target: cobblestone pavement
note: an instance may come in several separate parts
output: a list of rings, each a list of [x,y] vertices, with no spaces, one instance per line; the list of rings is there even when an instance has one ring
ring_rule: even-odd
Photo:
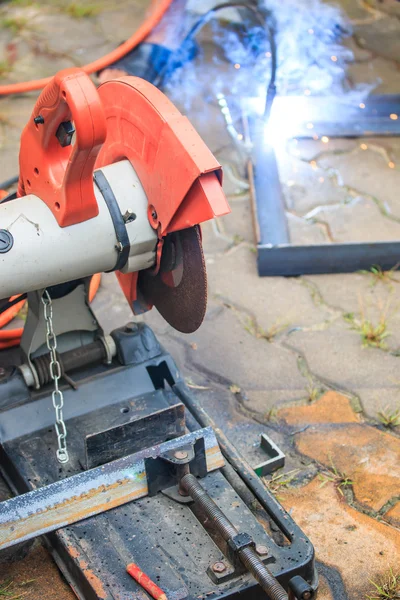
[[[399,570],[400,558],[400,303],[400,275],[394,271],[268,279],[258,277],[245,169],[224,129],[223,119],[214,106],[201,106],[200,112],[189,115],[225,168],[225,185],[233,214],[203,227],[204,246],[209,277],[209,307],[204,325],[194,334],[186,337],[172,330],[155,311],[144,317],[173,356],[202,403],[214,416],[231,421],[231,438],[253,463],[258,459],[256,447],[260,432],[265,431],[286,451],[286,467],[266,482],[314,543],[321,577],[320,599],[398,598],[395,594],[380,597],[372,582],[382,586]],[[279,167],[285,195],[292,240],[304,242],[361,241],[400,239],[400,140],[396,138],[374,139],[292,141],[279,151]],[[129,36],[141,21],[148,2],[102,1],[94,3],[44,2],[30,7],[28,2],[15,0],[0,6],[0,83],[48,75],[57,69],[86,62],[113,48]],[[346,43],[355,56],[347,71],[349,84],[375,83],[377,93],[400,93],[400,11],[396,0],[340,0],[355,30]],[[15,594],[47,599],[72,597],[43,548],[36,545],[27,558],[9,567],[0,566],[0,581],[12,578]],[[0,179],[16,173],[19,134],[31,111],[34,95],[0,99]],[[95,306],[107,330],[132,318],[112,275],[105,276]],[[26,571],[34,581],[26,585]]]

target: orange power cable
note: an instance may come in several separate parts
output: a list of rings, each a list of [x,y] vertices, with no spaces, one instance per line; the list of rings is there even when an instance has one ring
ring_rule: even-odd
[[[151,13],[145,20],[136,32],[126,41],[114,50],[106,55],[82,67],[85,72],[89,74],[102,70],[123,57],[137,46],[149,35],[152,30],[160,21],[174,0],[160,0],[159,3],[152,2],[153,9]],[[41,89],[51,81],[53,77],[51,77],[19,83],[0,86],[0,95],[18,94]]]
[[[19,345],[23,332],[23,328],[16,328],[18,329],[0,330],[0,350],[1,350]],[[3,327],[15,318],[24,305],[27,300],[23,300],[2,313],[0,316],[0,328]],[[89,302],[92,302],[99,288],[101,281],[101,274],[94,274],[90,282],[89,289]],[[11,298],[11,300],[15,298],[15,296]]]
[[[123,57],[131,51],[143,41],[160,21],[174,0],[153,0],[151,4],[152,11],[139,28],[129,39],[113,51],[102,57],[82,67],[85,72],[89,74],[102,70]],[[0,86],[0,95],[6,95],[22,93],[42,89],[51,81],[52,77],[42,78],[42,79]],[[23,333],[23,327],[18,329],[6,330],[0,331],[0,350],[19,345],[21,337]],[[25,299],[20,302],[0,315],[0,329],[14,319],[25,303]],[[91,302],[96,294],[100,284],[101,278],[101,274],[97,274],[92,277],[89,290],[89,302]]]

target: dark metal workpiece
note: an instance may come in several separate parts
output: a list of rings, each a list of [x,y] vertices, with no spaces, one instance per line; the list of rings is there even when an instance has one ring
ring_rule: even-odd
[[[86,462],[87,470],[134,453],[144,448],[153,446],[167,440],[182,436],[185,432],[184,406],[180,402],[171,406],[150,412],[140,418],[135,418],[129,421],[86,436],[85,440]],[[130,409],[128,405],[122,409],[122,413],[129,414]]]
[[[311,138],[316,135],[320,136],[339,137],[390,136],[400,135],[400,116],[399,112],[400,100],[400,94],[390,94],[380,95],[372,94],[360,104],[346,101],[346,97],[322,96],[276,96],[274,103],[274,110],[278,114],[299,115],[298,123],[294,122],[291,134],[293,138]],[[399,118],[391,118],[392,114],[398,115]]]
[[[278,469],[283,467],[285,463],[285,455],[275,443],[263,432],[260,437],[260,448],[267,454],[268,458],[267,460],[260,463],[254,467],[254,470],[257,475],[261,477],[269,474]]]
[[[246,568],[254,577],[271,600],[288,600],[288,596],[286,592],[260,559],[255,550],[253,541],[247,536],[245,542],[241,543],[237,538],[246,534],[238,534],[237,530],[204,489],[197,479],[191,474],[186,474],[181,481],[182,486],[198,505],[205,514],[210,520],[216,529],[228,544],[235,547],[235,550],[240,560]]]
[[[259,276],[297,276],[307,274],[340,273],[368,270],[372,265],[377,264],[384,270],[392,269],[399,262],[400,250],[400,240],[391,241],[332,243],[313,245],[291,245],[288,231],[285,206],[275,153],[272,145],[268,145],[265,134],[265,123],[261,120],[254,120],[247,124],[250,138],[254,145],[252,160],[248,166],[254,225],[258,253],[257,262]],[[298,111],[302,118],[290,133],[293,138],[311,138],[315,136],[350,137],[400,135],[400,118],[391,119],[391,115],[399,112],[400,95],[372,95],[361,105],[354,105],[339,101],[331,97],[276,97],[274,104],[274,110],[281,104],[280,112],[294,114]]]
[[[66,526],[140,498],[150,493],[151,488],[150,473],[146,466],[148,460],[160,460],[162,455],[169,452],[173,453],[182,446],[193,444],[201,440],[205,449],[203,453],[204,465],[202,473],[220,468],[223,464],[222,456],[218,459],[218,445],[211,429],[206,428],[142,450],[91,470],[85,471],[24,494],[15,497],[0,503],[0,550]],[[174,483],[174,479],[170,477],[164,485],[168,487]],[[157,486],[157,491],[162,488],[162,484]]]

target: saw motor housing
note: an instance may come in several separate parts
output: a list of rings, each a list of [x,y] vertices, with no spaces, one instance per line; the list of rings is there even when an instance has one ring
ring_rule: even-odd
[[[171,235],[190,228],[197,228],[201,222],[230,212],[221,186],[222,178],[221,167],[188,121],[161,92],[150,83],[132,76],[105,83],[97,90],[88,76],[79,68],[59,72],[41,94],[21,138],[18,199],[0,205],[0,221],[13,239],[9,252],[0,254],[1,273],[0,298],[38,290],[105,271],[115,271],[133,312],[140,313],[153,307],[153,294],[162,309],[159,288],[161,278],[163,295],[178,287],[183,280],[190,290],[193,281],[181,277],[185,267],[185,256],[178,252],[177,242],[167,243]],[[200,317],[183,319],[181,330],[189,332],[198,327],[204,315],[205,297],[190,307],[185,302],[185,310],[194,314],[200,310]],[[189,267],[188,272],[205,280],[204,260]],[[145,295],[140,293],[139,271],[148,271]],[[172,247],[173,260],[161,262],[165,246]],[[175,305],[172,325],[180,327],[176,316],[181,307]],[[194,230],[192,236],[193,244],[201,244],[198,232]],[[186,289],[180,294],[174,293],[174,301],[185,297]]]

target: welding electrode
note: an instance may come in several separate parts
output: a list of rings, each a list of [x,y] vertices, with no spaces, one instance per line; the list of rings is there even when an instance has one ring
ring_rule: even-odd
[[[146,591],[156,600],[168,600],[166,594],[134,563],[130,563],[126,568],[129,575],[138,582],[141,587]]]

